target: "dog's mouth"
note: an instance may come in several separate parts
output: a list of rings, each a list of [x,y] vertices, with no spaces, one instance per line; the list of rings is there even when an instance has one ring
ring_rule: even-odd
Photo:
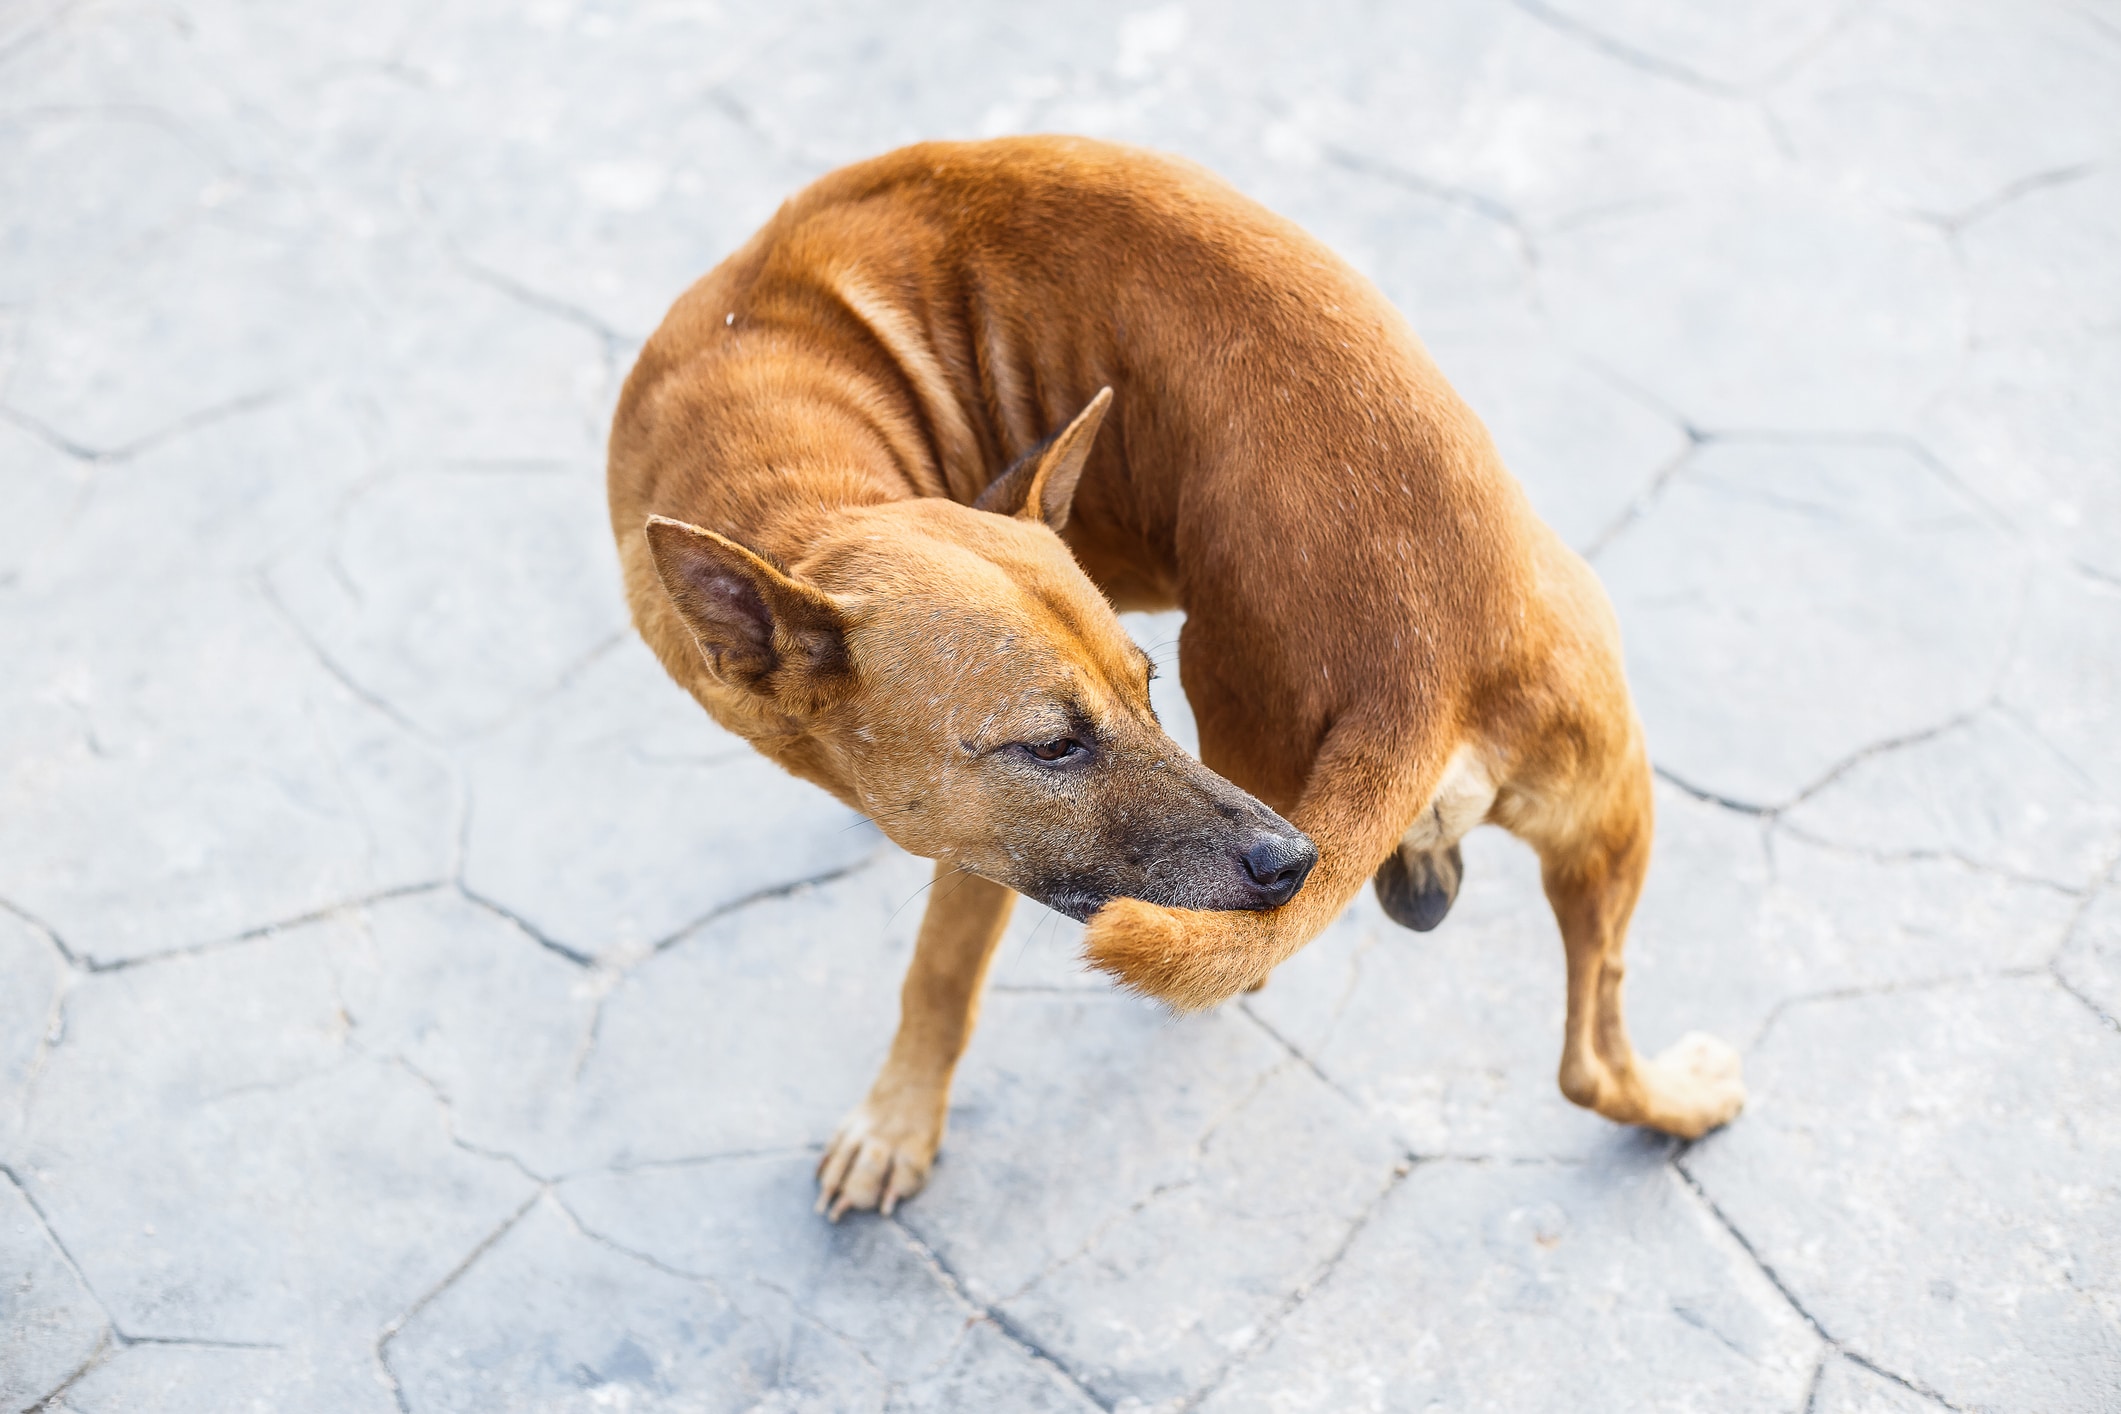
[[[1151,863],[1146,870],[1120,870],[1113,874],[1076,872],[1055,878],[1011,884],[1017,891],[1078,922],[1086,922],[1112,899],[1124,897],[1170,908],[1206,911],[1260,911],[1284,905],[1300,891],[1318,857],[1311,839],[1285,826],[1282,832],[1262,832],[1247,842],[1246,849],[1204,862],[1180,856]]]
[[[1115,895],[1071,882],[1035,890],[1019,889],[1045,906],[1078,922],[1086,922]]]

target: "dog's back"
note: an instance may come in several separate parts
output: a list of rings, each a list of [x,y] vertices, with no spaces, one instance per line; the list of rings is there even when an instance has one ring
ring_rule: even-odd
[[[650,511],[705,522],[703,502],[739,536],[786,521],[788,497],[816,498],[821,474],[847,497],[945,496],[968,505],[1011,460],[1058,429],[1104,385],[1117,399],[1078,490],[1065,538],[1090,575],[1120,608],[1188,607],[1187,679],[1242,661],[1250,721],[1203,721],[1203,755],[1275,805],[1294,803],[1306,764],[1224,749],[1224,737],[1255,741],[1263,731],[1314,744],[1336,719],[1396,703],[1427,710],[1487,690],[1529,644],[1524,575],[1548,546],[1482,429],[1389,303],[1323,245],[1189,162],[1079,138],[921,144],[833,173],[791,199],[756,237],[680,300],[630,378],[614,433],[614,458],[658,473],[613,479],[615,527],[637,526]],[[790,446],[819,447],[819,460],[790,478]],[[1257,662],[1263,641],[1302,648]]]

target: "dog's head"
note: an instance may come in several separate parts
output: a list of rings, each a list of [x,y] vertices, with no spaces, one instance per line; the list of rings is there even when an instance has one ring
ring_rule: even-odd
[[[900,846],[996,880],[1081,920],[1116,896],[1202,911],[1277,908],[1295,895],[1318,856],[1310,840],[1264,805],[1196,762],[1161,729],[1149,702],[1150,663],[1058,537],[1109,395],[1101,395],[1065,432],[1000,478],[975,508],[940,499],[901,500],[848,513],[794,571],[715,533],[658,516],[646,528],[658,574],[716,677],[813,740],[876,823]]]

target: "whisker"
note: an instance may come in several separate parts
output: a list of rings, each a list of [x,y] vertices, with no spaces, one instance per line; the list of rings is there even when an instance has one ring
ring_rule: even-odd
[[[901,912],[916,898],[933,886],[935,879],[933,875],[929,880],[925,882],[895,908],[883,927],[887,931],[892,923]]]
[[[955,893],[962,885],[963,880],[971,876],[971,872],[960,868],[953,871],[957,881],[948,892],[940,896],[940,901],[945,901]]]

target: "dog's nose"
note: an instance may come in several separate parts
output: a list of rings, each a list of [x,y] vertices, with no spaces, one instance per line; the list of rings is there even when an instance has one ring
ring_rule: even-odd
[[[1297,894],[1317,860],[1317,850],[1310,840],[1301,834],[1286,835],[1268,834],[1257,838],[1243,855],[1245,871],[1264,908],[1279,907]]]

